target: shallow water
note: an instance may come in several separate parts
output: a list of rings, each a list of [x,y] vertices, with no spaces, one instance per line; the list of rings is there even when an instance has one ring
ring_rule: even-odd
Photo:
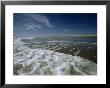
[[[85,58],[78,56],[78,51],[74,56],[70,54],[60,53],[55,51],[55,49],[60,49],[60,47],[56,47],[58,46],[59,42],[58,42],[57,46],[55,46],[54,45],[56,45],[55,42],[57,43],[56,41],[51,44],[49,43],[47,43],[48,47],[46,49],[45,47],[45,43],[39,42],[42,44],[36,43],[33,44],[33,42],[37,42],[38,40],[34,41],[36,40],[25,39],[27,41],[22,41],[23,39],[14,39],[14,71],[14,75],[96,75],[97,73],[97,64]],[[30,47],[27,45],[25,44],[28,44],[32,46]],[[53,46],[54,46],[54,49],[52,50],[49,48],[53,48]],[[61,43],[60,41],[61,46],[63,45],[62,41]],[[51,46],[51,47],[48,46],[52,45]],[[31,44],[32,42],[32,45]]]

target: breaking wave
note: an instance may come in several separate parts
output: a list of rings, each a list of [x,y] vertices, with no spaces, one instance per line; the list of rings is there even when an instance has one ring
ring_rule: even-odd
[[[73,56],[69,54],[59,53],[51,50],[41,49],[40,48],[36,49],[31,49],[28,47],[24,46],[23,41],[22,43],[20,39],[14,39],[14,61],[13,59],[14,67],[14,75],[96,75],[97,73],[97,64],[85,58],[78,56],[77,55]]]

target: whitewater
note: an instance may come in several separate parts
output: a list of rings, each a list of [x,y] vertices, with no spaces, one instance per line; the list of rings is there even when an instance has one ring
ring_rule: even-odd
[[[32,49],[28,47],[25,46],[23,42],[21,42],[21,39],[14,39],[14,46],[13,50],[14,54],[13,57],[14,55],[13,64],[13,69],[14,75],[96,75],[97,73],[97,64],[85,58],[78,56],[77,55],[73,56],[69,54],[66,54],[57,52],[50,50],[42,49],[38,48],[36,49]]]

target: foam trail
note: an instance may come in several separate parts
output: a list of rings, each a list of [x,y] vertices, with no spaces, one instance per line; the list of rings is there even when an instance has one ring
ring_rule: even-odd
[[[51,50],[41,49],[31,49],[25,46],[24,46],[23,42],[20,41],[20,39],[14,39],[14,75],[96,75],[97,73],[97,65],[93,62],[79,56],[74,56],[67,54],[55,52]],[[77,53],[78,53],[81,51],[79,50]]]

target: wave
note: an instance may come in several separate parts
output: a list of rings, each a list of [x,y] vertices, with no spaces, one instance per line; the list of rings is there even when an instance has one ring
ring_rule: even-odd
[[[24,46],[23,42],[21,42],[21,39],[14,39],[14,61],[13,59],[14,63],[14,75],[96,75],[97,73],[97,64],[96,64],[93,62],[85,58],[78,56],[77,55],[73,56],[69,54],[59,53],[51,50],[41,49],[40,48],[36,49],[31,49],[28,47]]]

